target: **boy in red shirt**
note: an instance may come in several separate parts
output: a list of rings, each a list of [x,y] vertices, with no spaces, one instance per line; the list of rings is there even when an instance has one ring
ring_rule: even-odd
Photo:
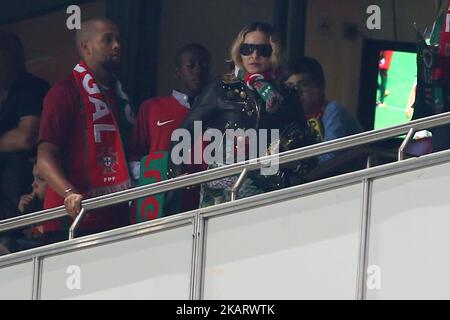
[[[131,159],[134,160],[132,172],[135,179],[139,179],[139,161],[145,156],[157,152],[166,151],[170,153],[171,137],[174,130],[178,129],[193,106],[196,99],[207,82],[209,77],[211,58],[209,51],[203,46],[199,44],[193,43],[184,46],[177,53],[175,59],[175,74],[176,85],[171,96],[153,98],[146,101],[140,107],[135,128],[133,134],[131,149]],[[181,209],[183,212],[198,208],[199,200],[199,190],[197,188],[183,190]],[[177,212],[169,212],[164,215],[176,213]]]

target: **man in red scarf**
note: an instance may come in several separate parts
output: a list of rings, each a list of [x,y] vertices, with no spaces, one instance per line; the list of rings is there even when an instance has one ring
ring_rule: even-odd
[[[122,142],[126,142],[134,120],[132,110],[119,82],[115,77],[120,61],[120,48],[119,31],[113,23],[105,19],[96,19],[85,22],[75,36],[81,60],[74,68],[70,76],[56,84],[46,96],[42,117],[38,153],[38,166],[50,186],[44,202],[45,209],[63,205],[73,219],[80,213],[82,200],[130,188],[130,180],[125,156],[126,148]],[[128,203],[100,209],[87,213],[80,225],[78,236],[96,233],[124,226],[129,224]],[[52,242],[67,238],[68,223],[73,221],[54,220],[44,223],[41,229],[44,242]]]

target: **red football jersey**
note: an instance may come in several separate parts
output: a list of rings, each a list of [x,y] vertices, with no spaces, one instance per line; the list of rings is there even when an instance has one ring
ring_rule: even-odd
[[[188,114],[190,110],[179,102],[172,96],[167,97],[153,98],[146,101],[141,105],[133,135],[131,146],[131,159],[134,161],[139,161],[145,156],[157,152],[166,151],[170,152],[171,138],[173,131],[179,128]],[[182,201],[182,207],[183,211],[187,211],[197,209],[199,204],[199,187],[183,190]],[[205,169],[204,166],[189,166],[188,169],[191,173],[200,171]]]
[[[172,95],[168,97],[155,98],[145,101],[140,107],[135,128],[133,134],[131,146],[131,155],[133,160],[138,161],[144,156],[155,152],[168,151],[171,143],[171,136],[174,130],[179,128],[189,112],[188,108],[180,104]]]

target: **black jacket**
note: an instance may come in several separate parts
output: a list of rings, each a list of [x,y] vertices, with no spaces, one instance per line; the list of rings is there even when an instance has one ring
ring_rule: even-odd
[[[226,129],[278,129],[282,132],[289,127],[295,126],[295,128],[306,136],[309,134],[309,130],[304,113],[299,102],[295,91],[286,88],[279,91],[284,98],[283,102],[277,112],[272,114],[267,113],[264,101],[260,98],[256,92],[250,90],[243,82],[239,81],[230,84],[222,82],[222,79],[217,79],[208,85],[203,91],[196,101],[192,110],[184,121],[181,127],[193,133],[195,121],[201,121],[204,130],[211,128],[219,129],[224,134]],[[304,145],[309,144],[309,141],[302,141]]]
[[[201,121],[203,130],[214,128],[224,133],[226,129],[270,129],[279,129],[281,142],[280,152],[298,148],[314,143],[314,137],[309,128],[296,91],[286,88],[275,88],[283,97],[283,102],[276,113],[269,114],[266,110],[265,103],[256,92],[252,91],[242,81],[224,82],[220,77],[209,84],[197,99],[191,111],[181,126],[190,132],[194,142],[199,141],[199,137],[194,137],[194,122]],[[182,166],[173,167],[171,176],[177,176],[183,172]],[[312,162],[308,162],[308,169]],[[272,141],[270,136],[267,141]]]

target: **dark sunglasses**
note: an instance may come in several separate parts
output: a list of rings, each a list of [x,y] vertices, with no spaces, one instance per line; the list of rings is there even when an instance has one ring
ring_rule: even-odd
[[[247,44],[243,43],[240,47],[240,54],[244,56],[250,56],[256,50],[260,56],[267,58],[270,58],[272,54],[273,50],[271,46],[272,45],[252,44]]]

